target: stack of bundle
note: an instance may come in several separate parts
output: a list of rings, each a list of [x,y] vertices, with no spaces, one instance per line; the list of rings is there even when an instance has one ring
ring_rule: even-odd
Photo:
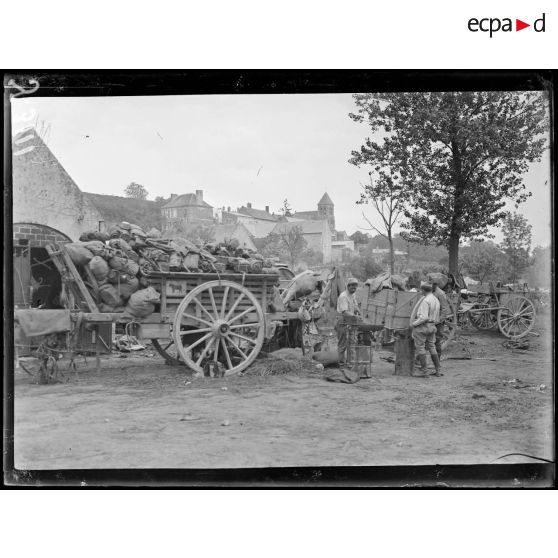
[[[273,259],[267,259],[253,250],[242,248],[236,239],[220,243],[209,243],[199,246],[185,238],[178,236],[163,238],[158,229],[152,229],[146,234],[140,226],[125,222],[121,222],[110,229],[108,234],[93,231],[82,234],[79,242],[66,244],[66,249],[74,263],[79,266],[88,266],[98,285],[98,304],[101,312],[126,312],[135,317],[144,317],[155,310],[153,304],[159,302],[159,295],[149,284],[148,275],[154,271],[222,273],[278,273]]]

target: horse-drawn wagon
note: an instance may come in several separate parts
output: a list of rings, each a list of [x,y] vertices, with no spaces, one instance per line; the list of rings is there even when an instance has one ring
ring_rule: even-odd
[[[84,330],[96,332],[93,352],[99,353],[99,342],[103,353],[110,350],[110,344],[100,332],[106,325],[121,324],[127,332],[141,339],[150,339],[155,349],[169,364],[184,365],[198,375],[228,375],[242,372],[256,359],[265,343],[292,326],[297,327],[298,313],[284,311],[278,303],[277,295],[281,277],[279,273],[190,272],[152,271],[145,275],[146,283],[159,294],[152,313],[139,318],[124,312],[100,312],[99,307],[99,285],[88,266],[75,266],[64,244],[47,246],[47,250],[61,277],[64,295],[64,307],[70,314],[70,330],[67,339],[75,339],[77,332]],[[49,346],[44,346],[43,355],[49,355]],[[61,353],[65,347],[59,345],[55,352]]]
[[[482,331],[492,330],[496,328],[506,337],[514,339],[519,339],[529,334],[535,325],[536,317],[535,305],[529,297],[529,291],[526,284],[514,290],[500,284],[491,282],[487,285],[476,286],[476,291],[467,290],[465,294],[460,294],[459,314],[467,319],[476,328]]]

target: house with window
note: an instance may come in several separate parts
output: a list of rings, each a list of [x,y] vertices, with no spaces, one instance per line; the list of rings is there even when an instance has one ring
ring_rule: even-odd
[[[180,195],[171,194],[171,198],[162,206],[161,211],[163,219],[163,227],[164,231],[169,231],[175,228],[184,227],[190,225],[212,225],[214,222],[213,207],[203,199],[203,190],[196,190],[195,193],[188,193]]]

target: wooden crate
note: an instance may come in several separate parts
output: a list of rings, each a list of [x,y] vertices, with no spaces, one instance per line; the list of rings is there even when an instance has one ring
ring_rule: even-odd
[[[375,293],[370,293],[361,300],[364,321],[373,325],[380,326],[390,329],[405,329],[409,327],[409,322],[412,311],[414,307],[422,295],[420,292],[407,292],[388,289],[384,289]]]

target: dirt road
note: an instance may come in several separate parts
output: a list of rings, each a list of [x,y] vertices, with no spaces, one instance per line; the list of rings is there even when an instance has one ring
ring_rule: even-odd
[[[373,379],[363,380],[353,385],[329,383],[311,364],[305,372],[295,375],[238,377],[189,381],[181,369],[165,366],[159,357],[106,358],[99,374],[92,368],[79,367],[79,380],[71,373],[67,384],[38,385],[22,371],[16,371],[15,410],[15,464],[18,469],[120,468],[192,468],[296,466],[436,464],[486,464],[507,453],[522,453],[553,459],[552,371],[549,328],[539,329],[541,337],[533,338],[530,351],[514,352],[501,346],[504,338],[496,333],[464,332],[462,343],[471,350],[474,360],[444,360],[445,377],[425,380],[393,375],[393,365],[376,357]],[[513,457],[498,462],[533,462],[529,458]]]

